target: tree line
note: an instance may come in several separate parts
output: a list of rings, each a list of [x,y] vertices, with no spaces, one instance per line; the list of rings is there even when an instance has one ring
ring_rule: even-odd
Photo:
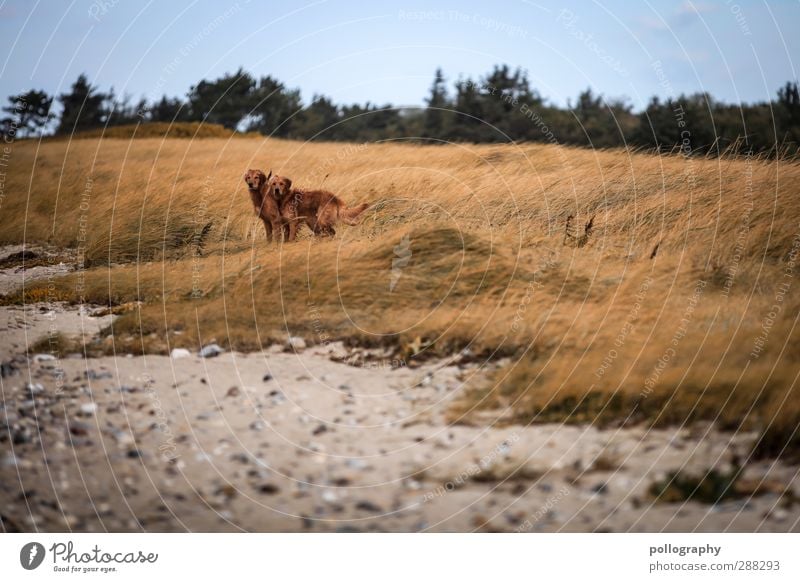
[[[51,134],[67,135],[86,130],[139,123],[198,121],[219,124],[231,130],[295,139],[364,142],[400,138],[431,142],[547,142],[603,148],[629,146],[686,153],[717,154],[733,147],[738,152],[796,155],[800,141],[800,93],[797,82],[787,82],[769,102],[737,105],[720,102],[707,93],[652,98],[640,113],[623,99],[607,99],[587,88],[564,108],[548,102],[530,84],[525,71],[496,65],[490,73],[477,79],[460,79],[449,87],[441,70],[437,70],[423,108],[400,108],[387,104],[337,104],[324,95],[314,95],[309,103],[304,103],[299,90],[290,88],[271,76],[255,77],[241,69],[213,80],[203,80],[191,87],[185,97],[164,97],[152,102],[117,97],[112,90],[104,93],[81,74],[67,93],[52,97],[40,89],[9,97],[0,126],[5,135],[28,137]],[[54,101],[60,103],[60,115],[54,115]]]

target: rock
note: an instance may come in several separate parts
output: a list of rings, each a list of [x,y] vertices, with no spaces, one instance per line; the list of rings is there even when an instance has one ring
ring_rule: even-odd
[[[91,416],[95,414],[97,410],[97,404],[92,402],[93,403],[85,403],[81,405],[79,411],[80,415],[85,416]]]
[[[362,470],[367,468],[367,463],[362,459],[353,458],[345,460],[345,465],[350,468],[358,470]]]
[[[91,429],[90,425],[79,421],[73,421],[69,423],[68,428],[70,433],[75,436],[86,436]]]
[[[10,453],[8,453],[3,459],[0,463],[0,466],[5,467],[16,467],[18,464],[18,460],[16,456]]]
[[[250,463],[250,456],[246,453],[235,453],[230,456],[231,460],[245,465]]]
[[[290,336],[287,341],[286,346],[288,350],[296,350],[294,351],[302,350],[306,348],[306,342],[300,337],[294,336]]]
[[[218,356],[226,351],[215,343],[204,346],[198,353],[199,356],[205,358],[209,358]]]
[[[272,380],[273,378],[274,377],[270,374],[268,373],[263,376],[262,381],[267,382]]]
[[[233,386],[227,391],[226,396],[227,397],[235,397],[239,395],[240,395],[241,391],[240,390],[237,386]]]
[[[258,486],[257,489],[260,493],[268,495],[272,495],[276,494],[280,491],[279,487],[271,483],[265,483]]]
[[[26,386],[27,391],[32,395],[42,394],[45,390],[41,383],[27,383]]]
[[[367,500],[361,500],[356,505],[356,509],[359,510],[374,513],[378,513],[383,511],[381,507]]]
[[[15,427],[12,433],[12,443],[16,445],[22,444],[26,444],[31,443],[33,439],[31,431],[26,427]]]
[[[321,497],[325,501],[329,503],[335,503],[338,499],[338,498],[335,492],[329,489],[323,492]]]
[[[186,358],[191,356],[191,352],[189,350],[182,348],[175,348],[171,350],[170,355],[171,359],[175,360],[178,359]]]
[[[94,370],[89,370],[86,372],[84,372],[84,376],[89,380],[96,380],[113,378],[112,372],[106,371],[97,372]]]
[[[782,522],[789,518],[789,514],[786,510],[781,508],[777,508],[770,513],[768,517],[778,522]]]
[[[326,425],[322,424],[320,424],[312,431],[312,435],[316,436],[321,434],[327,432],[328,429]]]
[[[17,367],[11,362],[4,362],[0,364],[0,377],[8,377],[18,372]]]
[[[265,428],[265,424],[262,420],[257,420],[252,422],[249,426],[250,429],[256,431],[260,431],[264,429]]]
[[[122,445],[126,445],[133,444],[135,440],[131,433],[126,431],[114,429],[111,433],[116,442]]]
[[[35,362],[52,361],[57,359],[54,355],[50,354],[42,353],[44,354],[37,354],[32,357]]]
[[[214,491],[214,495],[223,497],[229,500],[235,497],[238,493],[237,489],[233,485],[229,484],[222,485]]]

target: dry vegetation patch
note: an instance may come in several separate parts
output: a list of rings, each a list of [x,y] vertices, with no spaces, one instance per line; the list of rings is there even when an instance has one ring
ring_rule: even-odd
[[[755,428],[763,432],[758,451],[771,455],[798,448],[798,404],[800,282],[796,281],[800,248],[800,165],[779,160],[682,158],[621,151],[594,151],[542,145],[514,146],[304,143],[267,139],[144,140],[90,139],[16,144],[13,171],[9,172],[0,242],[35,242],[83,250],[82,269],[50,283],[51,298],[115,305],[141,302],[141,307],[123,313],[93,348],[126,352],[165,351],[174,346],[197,347],[212,340],[238,350],[253,350],[291,335],[316,343],[339,339],[370,346],[385,346],[407,359],[466,351],[478,357],[510,356],[509,363],[488,382],[470,384],[451,417],[466,423],[489,410],[511,422],[562,420],[579,422],[676,424],[709,419],[728,429]],[[251,166],[291,176],[297,185],[327,187],[352,204],[368,201],[372,206],[359,227],[341,229],[336,240],[303,239],[293,245],[268,246],[252,213],[241,176]],[[46,296],[41,286],[31,285],[5,302],[31,301]]]

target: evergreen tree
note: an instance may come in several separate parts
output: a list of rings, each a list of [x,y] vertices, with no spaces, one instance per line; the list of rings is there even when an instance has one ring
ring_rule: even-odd
[[[424,116],[424,127],[423,136],[439,139],[447,139],[448,131],[448,126],[453,117],[445,110],[451,108],[452,104],[449,99],[444,77],[441,69],[436,69],[435,78],[430,90],[430,94],[426,100],[427,107]]]
[[[235,74],[227,74],[213,81],[202,81],[191,88],[188,97],[192,120],[220,124],[229,129],[236,129],[241,121],[251,113],[252,108],[256,102],[254,98],[255,81],[251,75],[240,68]]]
[[[8,97],[9,105],[2,110],[10,115],[2,120],[2,124],[7,128],[7,132],[14,131],[18,137],[25,137],[33,135],[42,131],[52,118],[51,109],[53,98],[43,91],[32,90]]]
[[[104,124],[108,116],[108,102],[110,94],[102,93],[90,85],[86,76],[81,74],[71,88],[71,92],[58,96],[63,108],[57,130],[58,134],[63,134],[100,127]]]

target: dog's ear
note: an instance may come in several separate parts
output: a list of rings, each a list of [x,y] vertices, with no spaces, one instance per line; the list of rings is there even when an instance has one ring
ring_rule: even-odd
[[[292,180],[288,178],[285,178],[286,190],[285,194],[288,194],[292,187]]]
[[[267,175],[266,180],[269,180],[271,178],[272,174],[272,170],[270,169],[268,176]]]

